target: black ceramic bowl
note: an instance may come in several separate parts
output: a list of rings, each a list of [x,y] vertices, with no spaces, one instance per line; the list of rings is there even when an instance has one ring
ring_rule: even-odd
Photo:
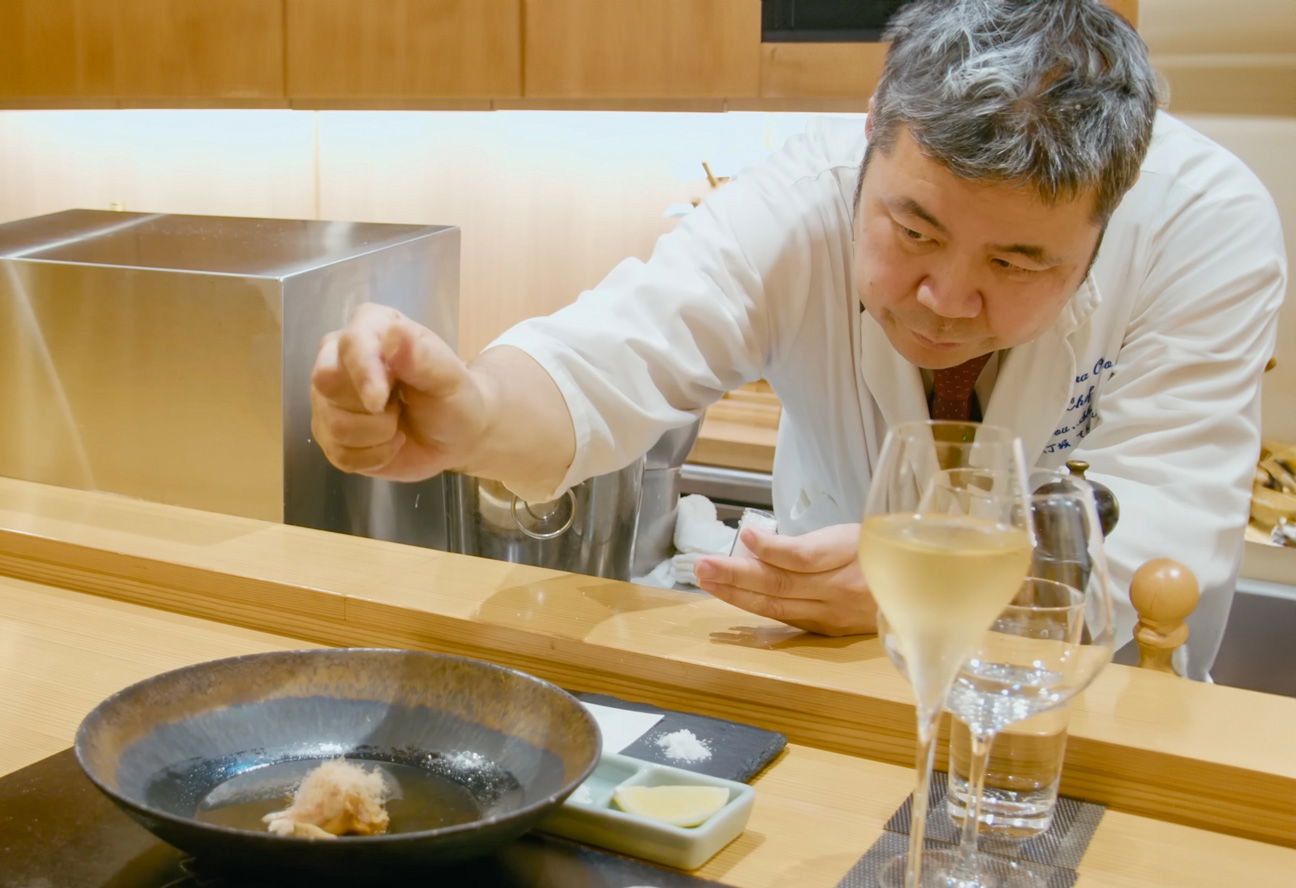
[[[592,773],[601,752],[597,723],[574,697],[548,682],[502,666],[460,657],[402,650],[322,649],[266,653],[207,662],[155,676],[125,689],[100,703],[81,723],[74,746],[79,763],[98,788],[155,835],[205,862],[236,869],[309,871],[331,875],[433,866],[485,854],[533,827]],[[265,813],[285,808],[300,777],[320,761],[341,756],[384,771],[397,788],[388,804],[391,826],[385,835],[314,840],[271,835],[259,818]]]

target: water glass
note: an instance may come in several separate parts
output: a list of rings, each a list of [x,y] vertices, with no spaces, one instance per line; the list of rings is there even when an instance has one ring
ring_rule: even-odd
[[[1060,784],[1066,740],[1069,707],[1063,706],[1009,725],[997,733],[990,747],[977,831],[982,837],[1020,840],[1029,839],[1046,831],[1052,822]],[[951,725],[948,783],[946,802],[948,815],[956,825],[961,825],[970,808],[971,733],[962,721],[953,718]]]

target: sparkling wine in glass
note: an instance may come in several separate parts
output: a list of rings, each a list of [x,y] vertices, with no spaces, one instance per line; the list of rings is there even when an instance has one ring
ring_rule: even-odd
[[[1007,429],[978,423],[925,421],[900,424],[889,431],[869,487],[860,539],[860,564],[879,609],[879,625],[890,653],[908,677],[915,693],[917,724],[917,783],[913,798],[909,851],[886,866],[883,883],[913,888],[921,885],[922,850],[936,729],[945,700],[957,672],[989,626],[1018,589],[1029,565],[1034,543],[1028,503],[1026,474],[1019,440]]]

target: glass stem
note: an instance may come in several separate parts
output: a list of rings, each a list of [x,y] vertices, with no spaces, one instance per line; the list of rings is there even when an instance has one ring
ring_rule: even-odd
[[[939,707],[929,713],[920,707],[918,713],[918,743],[916,757],[917,781],[912,803],[908,855],[908,864],[905,877],[905,888],[919,888],[922,884],[921,866],[929,799],[930,785],[934,762],[935,742],[941,711]]]
[[[968,880],[970,884],[976,884],[979,873],[977,852],[979,823],[986,779],[989,754],[995,735],[994,731],[980,731],[969,726],[970,746],[967,780],[968,792],[955,862],[951,873],[958,878]]]

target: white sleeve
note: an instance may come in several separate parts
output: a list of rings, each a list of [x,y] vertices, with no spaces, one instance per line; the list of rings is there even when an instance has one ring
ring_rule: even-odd
[[[1266,191],[1237,163],[1202,189],[1199,184],[1168,180],[1136,209],[1141,217],[1165,220],[1139,247],[1149,252],[1129,268],[1146,272],[1144,278],[1128,282],[1135,300],[1118,358],[1102,396],[1102,419],[1075,455],[1091,463],[1093,478],[1109,485],[1117,495],[1122,517],[1107,546],[1117,588],[1125,590],[1135,568],[1151,558],[1171,557],[1191,567],[1202,585],[1202,600],[1189,621],[1188,675],[1203,680],[1222,638],[1239,566],[1260,434],[1260,378],[1275,343],[1278,312],[1286,287],[1286,265],[1278,212]],[[1135,619],[1127,601],[1121,602],[1126,628]]]
[[[664,431],[689,423],[727,391],[761,377],[780,347],[780,337],[797,323],[817,253],[825,250],[825,230],[838,231],[843,215],[849,218],[849,197],[840,195],[842,178],[825,163],[825,154],[808,135],[795,140],[713,193],[672,232],[660,238],[648,262],[631,259],[620,263],[599,285],[552,315],[526,320],[507,331],[488,346],[509,345],[525,350],[550,374],[567,403],[575,429],[576,455],[558,489],[624,466],[652,446]]]

